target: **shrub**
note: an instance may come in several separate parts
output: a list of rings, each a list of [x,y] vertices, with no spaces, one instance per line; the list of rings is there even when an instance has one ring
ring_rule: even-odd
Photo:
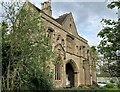
[[[120,81],[117,85],[118,88],[120,88]]]
[[[103,86],[104,87],[101,87],[99,88],[105,90],[108,89],[107,87]]]
[[[31,76],[27,78],[29,81],[28,83],[27,81],[27,84],[24,83],[21,88],[21,90],[52,90],[53,86],[52,85],[52,81],[51,81],[49,76],[48,76],[42,72],[40,72],[39,76]]]
[[[115,85],[112,83],[107,83],[106,87],[109,88],[114,88]]]
[[[114,80],[110,80],[110,83],[115,83]]]
[[[32,82],[32,83],[35,87],[35,89],[40,90],[51,90],[52,88],[51,89],[52,85],[52,82],[49,80],[50,78],[43,74],[40,74],[42,75],[38,78],[33,78],[31,82]]]
[[[82,89],[91,89],[87,86],[82,86]]]
[[[98,86],[91,86],[90,89],[99,89]]]

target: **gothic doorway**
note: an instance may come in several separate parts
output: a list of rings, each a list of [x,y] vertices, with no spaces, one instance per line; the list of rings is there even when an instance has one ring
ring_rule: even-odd
[[[72,66],[71,63],[67,63],[66,66],[66,87],[74,87],[74,71]]]

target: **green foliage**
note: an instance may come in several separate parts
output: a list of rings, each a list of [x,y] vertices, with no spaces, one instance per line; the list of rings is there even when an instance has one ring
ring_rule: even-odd
[[[2,86],[2,90],[35,90],[52,89],[52,71],[48,70],[49,71],[45,71],[48,64],[49,66],[51,58],[54,58],[54,54],[53,53],[51,44],[49,43],[49,39],[47,36],[47,32],[43,25],[44,23],[42,18],[38,11],[35,11],[34,8],[30,7],[23,7],[20,12],[16,19],[15,18],[15,23],[11,24],[13,25],[11,29],[7,26],[8,22],[3,22],[2,29],[3,36],[2,34],[3,41],[2,46],[3,44],[2,53],[2,61],[3,69],[2,81],[3,85]],[[24,3],[27,4],[24,6],[33,6],[28,2]]]
[[[109,88],[114,88],[115,87],[114,83],[107,83],[106,87]]]
[[[111,8],[112,9],[116,7],[119,9],[120,7],[120,1],[114,1],[110,4],[108,4],[108,8]]]
[[[98,88],[100,89],[107,90],[108,88],[104,86],[102,87]]]
[[[81,85],[76,89],[87,90],[91,88],[86,85]]]
[[[24,83],[26,84],[23,84],[21,88],[23,88],[20,90],[52,90],[52,84],[51,86],[52,82],[53,81],[48,80],[51,79],[42,72],[40,72],[39,76],[34,76],[34,75],[29,77],[29,81],[28,79],[29,83],[30,84]]]
[[[83,86],[82,89],[88,89],[86,90],[91,89],[87,86]]]
[[[90,54],[94,62],[98,60],[98,54],[97,50],[95,46],[91,46],[89,50],[90,52]]]
[[[103,55],[104,60],[103,60],[107,65],[105,71],[106,69],[108,73],[109,72],[111,76],[114,76],[119,77],[120,75],[120,58],[116,53],[117,50],[120,50],[120,35],[119,37],[120,33],[120,21],[116,21],[108,19],[104,19],[101,21],[104,25],[103,28],[98,34],[99,37],[102,38],[98,47],[98,51]],[[120,2],[119,1],[117,2],[113,2],[107,6],[110,8],[118,7],[119,9],[120,5]]]
[[[117,85],[117,86],[120,90],[120,81]]]
[[[89,49],[90,59],[92,61],[90,65],[92,69],[96,71],[96,66],[99,62],[97,61],[99,60],[98,56],[98,52],[95,46],[91,46]]]
[[[91,86],[90,89],[95,89],[95,90],[99,89],[98,86]]]

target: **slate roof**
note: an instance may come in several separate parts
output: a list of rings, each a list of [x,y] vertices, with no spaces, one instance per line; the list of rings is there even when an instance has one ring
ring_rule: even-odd
[[[58,17],[60,18],[54,19],[60,24],[64,23],[63,22],[69,14],[67,13],[65,14]]]

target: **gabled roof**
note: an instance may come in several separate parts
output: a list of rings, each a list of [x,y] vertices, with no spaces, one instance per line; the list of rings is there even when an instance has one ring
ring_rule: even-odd
[[[62,24],[69,14],[70,13],[66,13],[66,14],[59,16],[59,18],[55,19],[59,24]]]
[[[32,6],[39,12],[43,13],[49,17],[57,22],[61,25],[62,25],[62,24],[67,17],[70,13],[62,14],[64,15],[58,16],[60,17],[56,19],[48,15],[43,11],[30,2],[28,1],[24,3],[27,3]]]
[[[28,1],[24,3],[23,8],[26,4],[30,5],[35,8],[38,12],[40,12],[44,14],[59,24],[58,24],[63,25],[63,23],[65,22],[68,17],[69,16],[71,15],[71,13],[67,13],[60,16],[59,16],[59,18],[56,19],[48,15],[43,11],[37,7],[35,5]],[[88,41],[77,34],[78,36],[77,37],[79,39],[82,38],[83,40]],[[65,30],[66,31],[66,30]],[[78,37],[79,36],[79,37]]]

